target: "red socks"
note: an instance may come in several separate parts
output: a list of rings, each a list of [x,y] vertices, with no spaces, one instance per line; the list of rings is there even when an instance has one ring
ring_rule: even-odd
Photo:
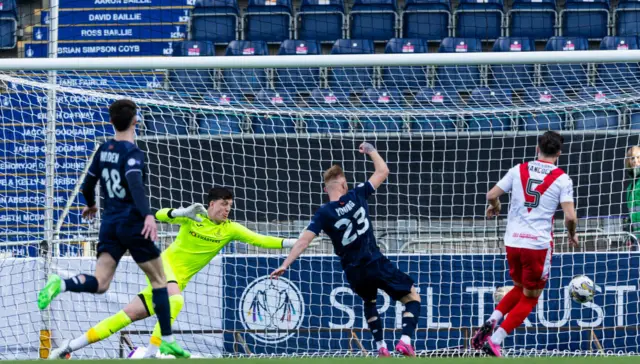
[[[502,328],[509,334],[517,327],[521,325],[537,304],[538,302],[538,297],[532,298],[522,295],[519,301],[511,310],[511,311],[504,321],[500,326]],[[505,300],[503,299],[500,304]],[[509,297],[507,295],[505,298]]]
[[[506,316],[518,303],[523,295],[523,288],[518,286],[514,286],[514,288],[509,291],[500,301],[496,309],[501,312],[503,316]]]

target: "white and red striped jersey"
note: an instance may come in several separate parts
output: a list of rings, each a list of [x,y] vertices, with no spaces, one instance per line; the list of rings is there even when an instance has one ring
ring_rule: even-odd
[[[506,192],[511,192],[507,229],[505,235],[505,246],[533,249],[547,249],[552,245],[553,231],[553,218],[559,204],[565,202],[573,202],[573,184],[571,179],[564,171],[553,164],[541,161],[533,161],[520,164],[512,168],[508,172],[496,185]]]

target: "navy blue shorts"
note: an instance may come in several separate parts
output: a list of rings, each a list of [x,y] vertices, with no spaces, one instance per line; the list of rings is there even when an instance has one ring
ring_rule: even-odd
[[[413,279],[408,275],[400,270],[391,262],[385,257],[363,266],[355,267],[345,270],[346,277],[353,291],[366,301],[371,301],[376,299],[377,295],[377,290],[380,289],[387,293],[392,299],[397,301],[410,293],[414,283]]]
[[[136,263],[143,263],[154,259],[160,257],[160,252],[152,240],[145,239],[141,232],[144,225],[144,221],[136,221],[132,222],[126,221],[118,221],[114,222],[103,222],[100,229],[99,240],[97,248],[97,255],[104,253],[109,253],[118,263],[127,250],[128,250]]]

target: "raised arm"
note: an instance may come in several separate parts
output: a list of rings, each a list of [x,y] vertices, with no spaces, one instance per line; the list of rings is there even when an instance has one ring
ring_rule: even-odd
[[[279,249],[292,247],[296,241],[296,239],[290,239],[263,235],[255,232],[238,223],[233,222],[231,228],[232,228],[235,239],[257,247],[269,249]]]
[[[360,153],[367,154],[371,159],[373,161],[375,170],[369,181],[376,190],[384,181],[385,181],[389,174],[389,170],[387,164],[374,147],[369,143],[365,142],[360,145],[359,149]]]
[[[308,230],[305,230],[294,244],[292,249],[290,253],[280,267],[271,273],[271,278],[276,278],[284,274],[287,268],[308,248],[310,244],[316,236],[315,233]]]
[[[207,210],[201,203],[195,203],[185,208],[179,208],[175,209],[171,208],[164,208],[156,212],[155,216],[159,221],[182,225],[183,224],[193,221],[198,222],[202,222],[203,219],[202,216],[207,216]]]

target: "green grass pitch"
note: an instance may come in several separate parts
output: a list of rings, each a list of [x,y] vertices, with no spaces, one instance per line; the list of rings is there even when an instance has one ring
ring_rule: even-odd
[[[193,361],[204,364],[209,363],[216,364],[221,363],[236,364],[266,364],[271,363],[294,364],[362,364],[374,361],[387,362],[391,362],[401,364],[460,364],[464,363],[483,364],[515,363],[528,364],[593,364],[597,363],[626,364],[636,364],[640,362],[639,357],[555,357],[521,358],[499,358],[479,357],[457,358],[373,358],[292,358],[288,359],[282,358],[258,358],[220,359],[199,359],[177,360],[183,363],[188,363],[188,361]],[[93,360],[53,361],[59,363],[82,364],[111,363],[115,361],[123,361],[129,359],[118,359],[104,360],[97,359]],[[158,359],[152,359],[144,360],[140,359],[132,362],[139,364],[146,364],[159,363]],[[1,364],[10,363],[26,363],[15,361],[2,361]]]

